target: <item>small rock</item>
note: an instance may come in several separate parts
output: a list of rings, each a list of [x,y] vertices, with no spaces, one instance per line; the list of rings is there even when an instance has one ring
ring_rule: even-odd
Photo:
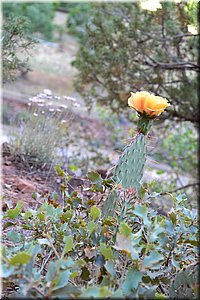
[[[10,166],[11,165],[11,161],[6,161],[3,163],[7,166]]]
[[[16,184],[17,189],[21,191],[21,192],[25,192],[32,193],[35,191],[35,186],[26,180],[25,179],[21,179],[19,178],[17,183]]]

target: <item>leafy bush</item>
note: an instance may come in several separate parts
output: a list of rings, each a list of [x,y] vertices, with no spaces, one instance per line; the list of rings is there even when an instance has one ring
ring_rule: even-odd
[[[198,228],[196,211],[188,207],[187,200],[183,195],[172,197],[174,204],[173,208],[164,216],[150,206],[152,198],[157,197],[157,194],[147,194],[139,202],[134,200],[134,196],[130,190],[124,193],[118,189],[116,191],[120,197],[121,206],[113,217],[104,218],[101,211],[92,199],[85,200],[75,190],[71,194],[67,193],[66,184],[70,178],[60,167],[56,166],[57,173],[62,177],[61,191],[64,203],[62,208],[58,202],[58,194],[54,193],[49,199],[44,199],[43,205],[37,209],[30,209],[24,212],[20,201],[15,208],[11,207],[6,211],[3,217],[3,246],[2,257],[3,265],[2,272],[4,291],[6,295],[6,288],[12,283],[17,289],[13,296],[34,298],[41,297],[57,298],[80,297],[94,298],[117,297],[148,298],[169,297],[169,288],[171,295],[176,296],[180,288],[180,284],[190,293],[190,298],[195,298],[197,294],[197,278],[194,272],[187,272],[183,282],[179,283],[177,276],[183,276],[182,271],[189,266],[193,270],[198,259]],[[90,180],[90,190],[96,195],[103,192],[111,184],[106,180],[102,180],[97,173],[93,172],[87,175]]]

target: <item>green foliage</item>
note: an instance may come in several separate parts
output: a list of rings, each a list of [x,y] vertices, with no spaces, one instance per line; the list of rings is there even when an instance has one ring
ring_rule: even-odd
[[[27,19],[23,17],[15,17],[11,16],[3,20],[2,41],[2,67],[3,73],[2,71],[3,82],[8,82],[6,81],[14,80],[18,71],[24,73],[28,72],[29,68],[28,61],[28,51],[35,45],[35,41],[26,33],[26,29],[28,25]]]
[[[51,39],[52,37],[53,26],[52,21],[53,21],[54,13],[55,8],[53,3],[16,3],[18,2],[12,3],[5,3],[4,1],[2,9],[3,13],[3,16],[6,20],[6,18],[11,16],[20,18],[23,17],[28,21],[28,24],[24,31],[30,34],[36,34],[40,33],[43,37],[47,39]]]
[[[101,213],[98,207],[94,206],[91,207],[90,215],[94,221],[100,217]]]
[[[13,256],[9,259],[9,263],[14,266],[19,264],[24,265],[28,264],[31,258],[31,255],[24,251],[20,252],[17,253],[17,254]]]
[[[192,125],[187,123],[182,123],[176,124],[176,129],[174,130],[173,124],[170,129],[170,133],[167,134],[163,140],[162,145],[163,150],[162,157],[162,161],[166,160],[168,164],[169,164],[177,170],[182,170],[183,172],[190,173],[194,176],[195,174],[194,170],[197,170],[197,131]]]
[[[76,58],[73,64],[79,71],[75,84],[76,88],[84,98],[89,108],[93,105],[95,99],[99,104],[108,106],[117,112],[124,110],[127,105],[127,100],[131,91],[146,90],[169,99],[172,105],[163,118],[169,117],[182,120],[187,120],[193,122],[197,122],[198,118],[197,109],[198,105],[197,94],[197,76],[199,69],[196,62],[198,37],[189,33],[187,25],[191,23],[190,18],[186,10],[186,3],[162,2],[162,8],[154,12],[141,9],[139,2],[129,3],[92,3],[92,7],[89,12],[90,16],[84,26],[85,31],[80,41],[80,49]]]
[[[188,15],[190,24],[194,26],[198,31],[198,20],[197,22],[198,18],[197,19],[198,11],[198,7],[199,3],[197,1],[191,0],[189,1],[187,1],[185,8],[186,14]]]
[[[22,202],[18,202],[15,208],[9,210],[6,215],[5,217],[7,217],[11,219],[14,219],[18,217],[20,213],[20,209],[22,208],[23,204]]]
[[[62,257],[63,256],[67,253],[73,249],[73,238],[69,236],[65,236],[65,242],[66,244],[62,253]]]
[[[198,269],[199,267],[197,263],[194,264],[189,266],[178,272],[174,279],[173,283],[170,287],[169,294],[170,298],[175,298],[188,299],[197,298],[198,296],[198,288],[197,284],[198,280]]]
[[[197,279],[193,274],[193,265],[198,259],[198,232],[197,211],[187,209],[185,196],[180,195],[176,198],[173,197],[174,206],[167,216],[161,215],[155,210],[150,207],[151,195],[146,195],[141,203],[135,203],[126,221],[120,212],[120,218],[100,218],[100,209],[82,201],[77,205],[74,200],[73,194],[64,197],[64,206],[60,207],[56,201],[49,202],[46,198],[39,209],[29,209],[25,211],[20,205],[17,223],[13,223],[9,216],[14,208],[10,207],[5,214],[3,225],[2,240],[5,245],[2,252],[2,269],[3,285],[7,286],[12,283],[19,288],[12,296],[19,297],[23,296],[31,298],[44,297],[53,298],[103,297],[112,296],[110,297],[152,298],[172,296],[182,292],[179,286],[180,279],[184,285],[185,293],[193,299],[197,289]],[[14,232],[17,233],[21,233],[17,240],[10,239]],[[187,288],[188,279],[191,287]],[[64,218],[67,213],[70,217]]]
[[[103,181],[101,177],[97,172],[91,171],[92,172],[88,172],[88,179],[92,181],[93,183],[93,189],[94,191],[98,191],[103,192],[103,189],[102,185]]]
[[[83,37],[85,30],[83,25],[89,20],[90,16],[90,11],[92,6],[91,3],[74,3],[69,7],[68,5],[69,13],[67,21],[67,26],[69,30],[70,33],[74,34],[80,38],[80,39]]]

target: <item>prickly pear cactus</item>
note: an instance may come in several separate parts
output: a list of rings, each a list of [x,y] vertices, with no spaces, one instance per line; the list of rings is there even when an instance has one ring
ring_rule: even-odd
[[[109,194],[104,204],[102,211],[104,217],[107,218],[109,216],[113,216],[114,214],[115,208],[116,208],[119,197],[117,192],[116,190],[112,190]]]
[[[143,175],[143,171],[146,159],[146,137],[150,129],[154,119],[162,113],[166,107],[170,106],[167,100],[163,98],[155,96],[147,92],[143,91],[135,93],[131,92],[131,96],[128,100],[128,105],[137,111],[139,117],[137,127],[137,134],[133,141],[126,147],[121,156],[115,169],[113,178],[115,183],[118,185],[121,185],[122,190],[133,189],[135,193],[134,195],[137,197],[140,186],[140,182]],[[103,212],[107,210],[113,212],[113,208],[117,203],[112,203],[112,196],[110,199],[109,195],[104,204]],[[116,197],[113,201],[115,202],[118,200]]]
[[[138,133],[132,142],[127,146],[119,159],[118,163],[116,167],[114,177],[115,177],[115,181],[117,184],[121,184],[123,189],[133,188],[134,190],[138,190],[140,186],[140,182],[142,178],[143,174],[143,171],[146,159],[146,139],[144,134],[140,133]]]
[[[146,159],[146,138],[144,134],[138,133],[132,142],[126,147],[121,156],[115,169],[113,178],[116,184],[120,184],[123,189],[133,188],[136,194],[140,187],[140,182],[143,175],[143,171]],[[102,210],[104,217],[113,216],[116,208],[119,201],[119,197],[116,191],[113,189],[108,196],[105,202]]]
[[[173,282],[169,290],[169,297],[173,299],[197,299],[198,291],[198,280],[199,276],[198,275],[198,271],[199,265],[197,264],[193,264],[184,269],[177,273]]]

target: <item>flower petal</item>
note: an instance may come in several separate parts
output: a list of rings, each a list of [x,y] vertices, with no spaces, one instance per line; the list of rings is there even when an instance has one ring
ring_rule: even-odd
[[[128,100],[128,105],[138,111],[142,113],[144,113],[144,112],[150,116],[155,116],[159,115],[163,112],[166,107],[170,106],[167,99],[157,96],[156,96],[145,91],[141,91],[143,92],[137,92],[135,93],[131,92],[131,96]]]

